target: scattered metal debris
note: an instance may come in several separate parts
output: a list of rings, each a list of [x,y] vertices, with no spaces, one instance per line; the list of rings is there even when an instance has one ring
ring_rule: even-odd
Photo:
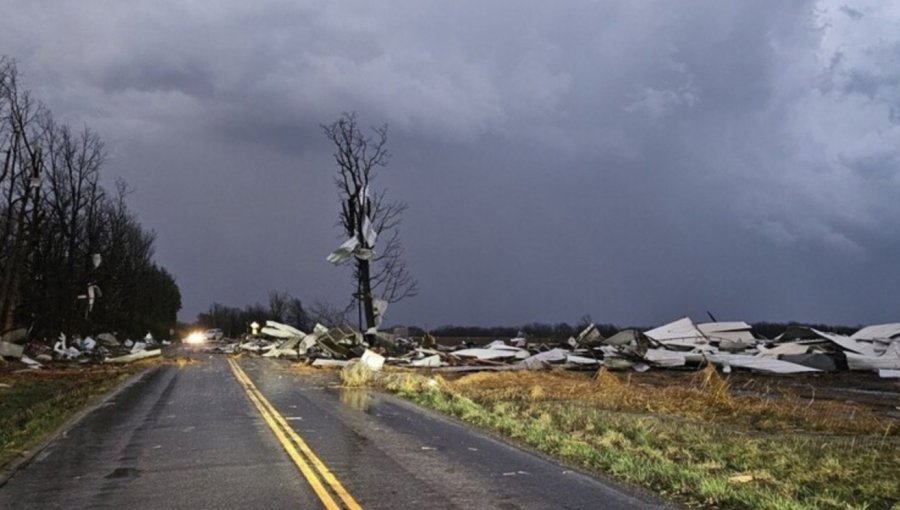
[[[135,342],[130,340],[120,343],[114,334],[108,332],[82,338],[78,335],[68,336],[62,332],[53,343],[38,339],[29,339],[30,330],[21,329],[4,333],[3,338],[14,339],[17,343],[0,340],[0,358],[10,358],[21,362],[31,369],[43,368],[45,363],[59,363],[63,362],[83,364],[88,363],[124,363],[161,355],[162,351],[155,347],[172,344],[167,340],[158,343],[149,332],[141,341]]]
[[[209,348],[210,352],[241,352],[269,357],[303,360],[316,367],[342,367],[356,358],[376,371],[387,365],[452,372],[515,370],[538,370],[556,367],[572,370],[595,370],[601,366],[611,370],[695,369],[708,364],[715,365],[727,373],[736,368],[774,374],[788,374],[859,370],[880,373],[882,377],[893,377],[900,368],[900,323],[870,326],[849,337],[802,327],[790,327],[775,339],[757,338],[747,322],[713,322],[696,324],[688,317],[643,332],[633,329],[623,330],[606,339],[594,324],[588,325],[579,335],[557,345],[528,341],[523,332],[508,341],[495,340],[483,345],[462,344],[456,347],[439,345],[429,334],[419,340],[409,337],[409,329],[399,328],[390,333],[378,331],[366,336],[351,327],[329,328],[317,324],[308,334],[290,326],[270,321],[254,335],[225,345]]]

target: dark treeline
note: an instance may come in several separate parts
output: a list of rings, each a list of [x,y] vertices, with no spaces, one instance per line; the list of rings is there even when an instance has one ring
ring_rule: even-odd
[[[198,314],[196,326],[207,329],[220,328],[228,338],[236,338],[250,331],[250,326],[254,321],[263,326],[266,320],[272,320],[293,326],[305,332],[309,332],[315,323],[311,317],[304,308],[300,299],[296,298],[285,292],[270,291],[267,305],[258,303],[246,306],[242,308],[228,306],[217,303],[212,304],[208,311]]]
[[[167,337],[176,322],[176,315],[181,306],[180,292],[171,274],[153,262],[155,234],[143,228],[126,204],[127,186],[120,180],[112,191],[101,185],[100,173],[105,157],[103,144],[97,134],[86,127],[77,131],[54,121],[50,111],[32,97],[20,84],[15,61],[0,57],[0,230],[0,330],[16,327],[33,327],[33,337],[54,337],[60,332],[84,335],[110,331],[129,336],[144,335],[148,330],[158,337]]]
[[[563,322],[557,323],[540,323],[536,322],[517,326],[494,326],[490,327],[445,325],[432,330],[431,334],[437,337],[466,338],[484,338],[507,339],[516,337],[520,332],[531,338],[558,339],[562,340],[576,336],[592,322],[582,319],[576,325]],[[597,324],[597,328],[605,337],[612,336],[620,330],[617,326],[610,324]]]
[[[506,339],[513,338],[521,331],[529,337],[563,340],[577,336],[590,322],[589,317],[581,319],[577,324],[559,323],[552,324],[546,323],[533,323],[517,326],[498,326],[490,327],[445,325],[431,331],[434,336],[456,338],[483,338]],[[798,326],[811,327],[822,331],[848,335],[858,330],[861,326],[828,325],[822,324],[791,322],[783,323],[758,322],[750,324],[756,334],[762,337],[772,339],[784,332],[789,326]],[[597,328],[603,336],[608,338],[623,329],[634,329],[645,330],[650,328],[644,327],[620,327],[613,324],[597,324]]]

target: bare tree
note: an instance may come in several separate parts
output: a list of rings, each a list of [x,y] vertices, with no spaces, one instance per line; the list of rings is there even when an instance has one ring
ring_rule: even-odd
[[[27,272],[29,246],[35,242],[40,201],[40,188],[44,166],[44,143],[46,122],[42,120],[50,115],[44,107],[32,99],[29,93],[19,88],[17,68],[14,61],[0,57],[0,123],[4,126],[0,132],[0,156],[3,160],[0,172],[0,189],[4,199],[0,206],[0,292],[0,327],[11,327],[23,277]]]
[[[86,128],[80,133],[74,133],[66,126],[49,125],[47,129],[47,144],[48,154],[44,200],[53,235],[44,237],[47,242],[38,250],[32,250],[58,269],[50,277],[54,279],[53,285],[63,292],[56,293],[57,302],[50,304],[59,315],[59,326],[67,330],[74,325],[75,309],[67,306],[77,296],[85,293],[87,286],[97,283],[91,281],[88,266],[92,254],[100,252],[101,221],[100,208],[106,196],[99,183],[100,169],[105,156],[102,142],[97,134]],[[46,267],[39,267],[38,271],[46,271]]]
[[[304,331],[309,331],[312,327],[309,316],[304,307],[301,300],[292,296],[288,296],[286,318],[287,323]]]
[[[336,122],[322,127],[325,134],[335,147],[334,157],[338,167],[338,174],[335,178],[341,201],[339,224],[349,239],[342,247],[352,255],[354,263],[353,277],[358,287],[353,297],[362,308],[367,328],[373,328],[378,324],[376,307],[377,299],[391,304],[417,294],[418,286],[408,271],[403,255],[404,251],[396,230],[407,207],[405,203],[385,200],[386,191],[375,192],[372,187],[378,167],[385,167],[389,156],[387,149],[387,125],[371,129],[371,133],[364,133],[358,126],[355,114],[345,113]],[[376,249],[376,243],[379,238],[383,240],[380,248]],[[338,263],[342,259],[332,259]]]
[[[311,324],[319,323],[327,327],[346,325],[355,302],[351,301],[343,308],[324,301],[315,301],[308,311],[310,325]]]
[[[288,307],[291,296],[286,292],[280,292],[276,290],[271,290],[268,295],[269,315],[272,320],[279,322],[286,322]]]

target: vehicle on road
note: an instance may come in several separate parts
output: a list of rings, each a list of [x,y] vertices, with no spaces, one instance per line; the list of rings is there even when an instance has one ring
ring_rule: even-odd
[[[182,340],[183,343],[190,344],[199,344],[220,342],[224,337],[224,332],[218,328],[201,331],[195,331],[191,333]]]

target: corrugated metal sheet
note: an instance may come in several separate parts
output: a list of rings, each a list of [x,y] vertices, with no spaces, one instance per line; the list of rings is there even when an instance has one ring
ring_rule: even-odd
[[[742,321],[737,321],[733,322],[720,322],[702,323],[697,325],[697,328],[701,331],[708,334],[711,333],[728,332],[747,331],[749,332],[752,328],[750,325]]]
[[[850,337],[856,340],[888,340],[896,337],[900,337],[900,323],[889,323],[887,324],[873,325],[862,328]]]
[[[811,330],[822,338],[826,339],[834,343],[846,351],[848,351],[866,356],[875,356],[876,354],[872,345],[873,344],[858,341],[846,336],[830,333],[822,332],[811,328]]]
[[[763,372],[785,374],[809,372],[819,372],[820,370],[784,361],[773,359],[742,355],[716,354],[709,354],[703,355],[690,353],[686,356],[688,361],[699,362],[705,359],[714,364],[720,366],[727,366],[744,368]]]
[[[690,318],[686,317],[645,332],[645,336],[658,341],[693,339],[704,340],[706,339]]]

